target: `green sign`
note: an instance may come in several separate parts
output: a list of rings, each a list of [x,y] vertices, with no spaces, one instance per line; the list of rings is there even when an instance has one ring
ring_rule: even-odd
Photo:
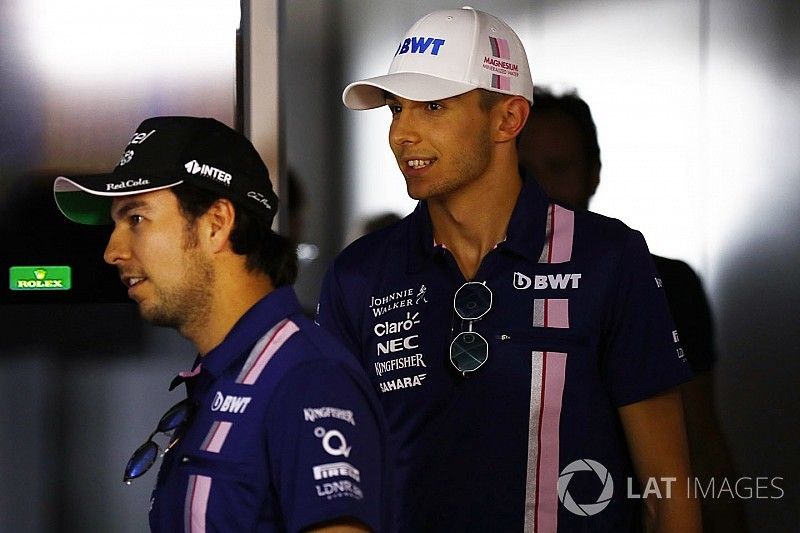
[[[10,268],[9,275],[9,288],[12,290],[69,290],[71,287],[71,267],[67,266],[16,266]]]

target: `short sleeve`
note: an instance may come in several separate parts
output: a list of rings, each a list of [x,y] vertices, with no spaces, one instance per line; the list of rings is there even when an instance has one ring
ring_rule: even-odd
[[[385,430],[380,423],[376,405],[368,396],[367,384],[353,375],[352,370],[334,361],[305,362],[289,371],[281,381],[269,409],[267,445],[272,479],[277,491],[281,512],[288,531],[298,531],[318,523],[345,518],[354,518],[376,531],[381,530],[382,502],[384,498]]]
[[[631,230],[620,257],[618,268],[617,286],[611,303],[607,326],[602,370],[610,390],[612,401],[619,406],[643,400],[691,379],[691,373],[679,341],[678,335],[670,315],[662,281],[658,275],[644,239],[641,233]]]

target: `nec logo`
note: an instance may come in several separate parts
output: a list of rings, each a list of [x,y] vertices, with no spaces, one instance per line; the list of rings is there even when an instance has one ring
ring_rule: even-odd
[[[535,290],[546,289],[556,289],[579,288],[579,282],[582,276],[581,274],[565,274],[535,275],[533,279],[516,271],[514,275],[513,285],[515,289],[522,290],[529,289],[532,285]]]
[[[377,355],[387,354],[407,350],[413,350],[419,347],[418,344],[418,333],[404,338],[396,338],[377,344]]]
[[[251,401],[251,397],[245,397],[228,395],[224,396],[217,390],[210,410],[214,411],[236,413],[243,413]]]
[[[412,37],[410,38],[406,38],[398,47],[395,56],[408,53],[417,54],[415,53],[424,54],[430,48],[431,55],[438,55],[440,47],[446,43],[444,39],[429,37]]]

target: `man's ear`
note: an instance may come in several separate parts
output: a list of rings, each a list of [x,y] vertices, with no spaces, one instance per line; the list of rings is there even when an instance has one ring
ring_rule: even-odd
[[[498,126],[495,130],[495,141],[500,142],[504,142],[515,139],[521,132],[526,122],[531,110],[531,106],[527,100],[520,96],[512,96],[500,102],[493,110],[499,120]]]
[[[234,206],[230,200],[224,198],[220,198],[215,201],[201,217],[202,225],[198,228],[202,236],[208,244],[212,253],[218,252],[229,246],[230,238],[236,219],[236,212]]]

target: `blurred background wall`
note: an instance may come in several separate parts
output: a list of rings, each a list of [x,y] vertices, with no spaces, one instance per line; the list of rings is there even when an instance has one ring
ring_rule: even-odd
[[[800,4],[792,0],[645,0],[475,1],[469,4],[505,19],[518,31],[527,48],[535,82],[558,89],[576,88],[593,109],[603,153],[603,181],[591,209],[620,219],[645,234],[653,252],[687,261],[701,274],[715,312],[720,357],[717,372],[720,414],[740,475],[782,477],[783,499],[746,500],[752,531],[800,531],[800,429],[799,284],[795,281],[800,263],[800,165]],[[173,332],[142,324],[129,304],[0,305],[0,490],[0,531],[144,531],[152,474],[127,487],[120,482],[125,460],[182,392],[165,390],[172,376],[192,363],[193,348]],[[127,3],[74,0],[68,10],[48,0],[0,0],[0,206],[25,173],[109,169],[142,115],[179,113],[211,115],[232,124],[236,121],[235,49],[230,38],[214,42],[214,30],[225,18],[197,18],[222,2],[143,2],[162,10],[145,21]],[[351,112],[341,106],[340,91],[349,80],[385,73],[403,31],[425,12],[459,5],[428,1],[287,0],[280,3],[280,60],[270,73],[279,79],[284,134],[277,146],[305,197],[297,237],[305,245],[298,291],[307,310],[313,310],[322,273],[335,252],[360,234],[364,219],[389,210],[403,215],[414,208],[387,144],[389,111]],[[178,39],[176,28],[195,28]],[[102,85],[106,95],[90,97]]]

